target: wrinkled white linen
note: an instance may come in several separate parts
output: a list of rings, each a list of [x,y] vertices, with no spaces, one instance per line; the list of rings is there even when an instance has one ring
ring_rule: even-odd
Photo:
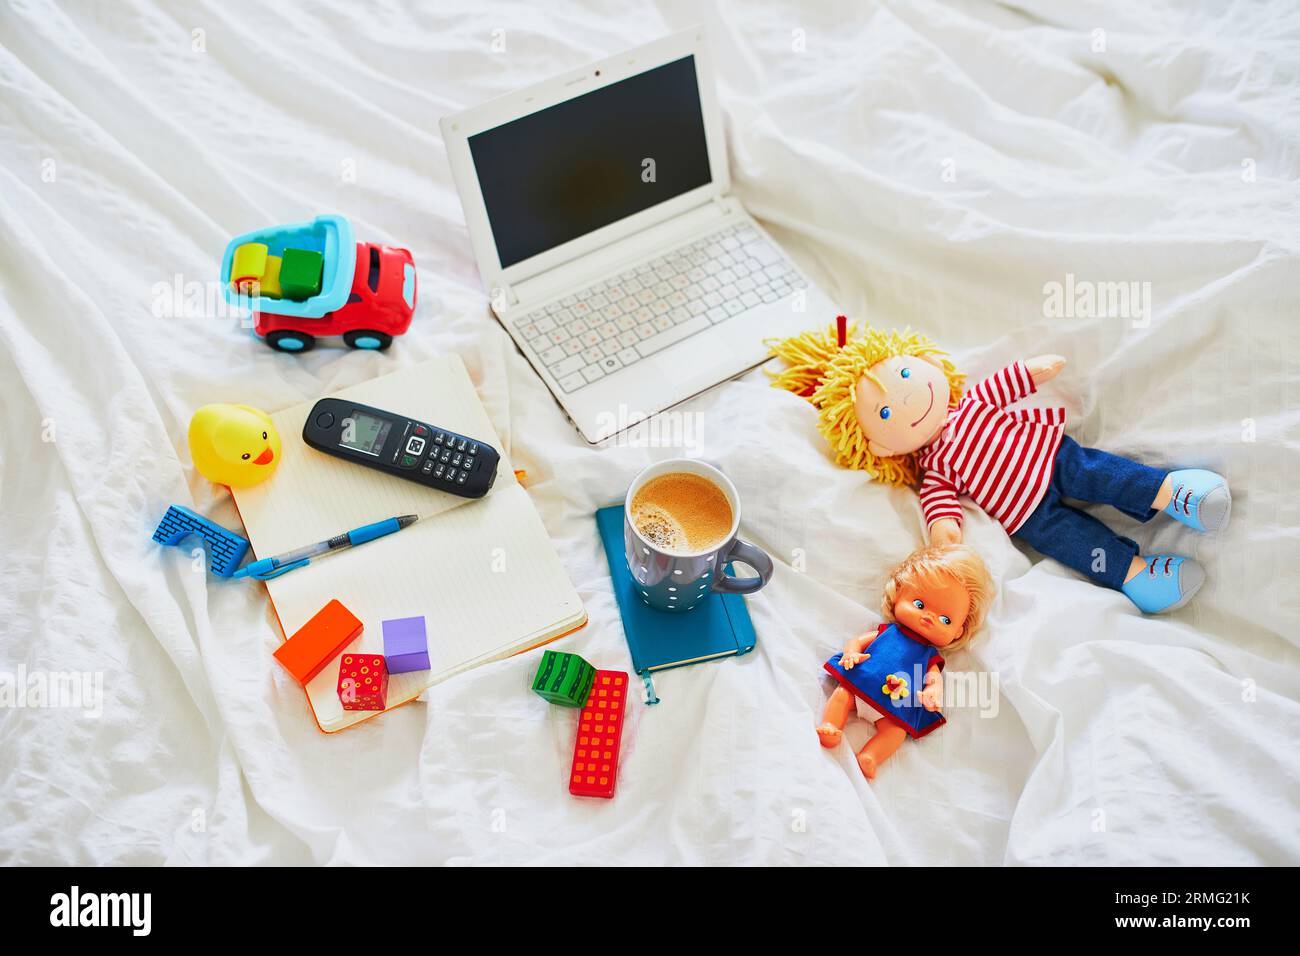
[[[13,3],[0,16],[0,450],[0,670],[99,672],[104,710],[0,709],[0,861],[68,863],[1300,863],[1297,467],[1300,15],[1290,3],[1048,3],[685,4],[423,5],[123,3]],[[955,710],[944,730],[904,749],[868,786],[847,747],[825,753],[812,732],[828,690],[821,661],[877,616],[881,575],[922,539],[916,497],[831,465],[809,407],[752,373],[686,405],[706,456],[732,475],[744,499],[743,533],[778,559],[776,581],[749,604],[760,636],[754,655],[662,674],[660,706],[632,713],[614,801],[575,800],[565,792],[574,717],[527,692],[536,654],[487,666],[432,689],[428,699],[333,737],[315,730],[301,692],[270,658],[279,634],[262,587],[210,578],[149,536],[168,503],[183,503],[238,529],[232,500],[193,471],[184,435],[190,413],[210,400],[278,409],[451,350],[461,353],[592,615],[588,628],[558,645],[609,669],[629,666],[592,517],[647,462],[679,451],[630,445],[588,450],[486,309],[436,124],[438,116],[704,19],[710,24],[737,194],[850,315],[929,330],[977,377],[1016,357],[1058,351],[1071,361],[1048,395],[1067,406],[1076,439],[1153,463],[1203,465],[1226,473],[1236,496],[1231,528],[1204,539],[1161,517],[1143,528],[1103,508],[1104,520],[1153,548],[1186,552],[1205,564],[1210,582],[1189,609],[1159,620],[1011,542],[997,526],[968,509],[967,531],[1001,584],[985,636],[949,666],[998,676],[997,716]],[[199,301],[190,316],[157,315],[158,284],[211,281],[230,234],[331,210],[350,215],[358,236],[408,245],[420,270],[422,300],[412,331],[385,356],[323,349],[299,358],[275,354]],[[1050,309],[1045,286],[1073,281],[1150,283],[1149,316]]]

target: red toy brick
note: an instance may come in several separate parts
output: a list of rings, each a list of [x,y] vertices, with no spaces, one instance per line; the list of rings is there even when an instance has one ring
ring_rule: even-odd
[[[628,705],[628,674],[619,671],[597,670],[587,702],[580,714],[569,788],[572,795],[612,798],[615,790],[622,732]]]

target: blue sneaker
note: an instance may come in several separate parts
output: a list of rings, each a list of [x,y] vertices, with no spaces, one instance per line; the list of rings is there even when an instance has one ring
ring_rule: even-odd
[[[1162,554],[1142,557],[1147,566],[1122,586],[1121,590],[1143,613],[1156,614],[1174,610],[1186,604],[1205,582],[1205,571],[1192,559],[1179,556]]]
[[[1200,532],[1216,533],[1226,525],[1231,507],[1231,497],[1224,478],[1213,472],[1201,469],[1185,469],[1171,472],[1169,476],[1173,490],[1172,498],[1163,511],[1183,523]]]

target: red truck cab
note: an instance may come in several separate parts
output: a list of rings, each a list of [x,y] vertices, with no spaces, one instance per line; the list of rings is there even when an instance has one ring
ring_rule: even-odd
[[[297,353],[311,349],[319,337],[341,335],[350,348],[380,350],[388,349],[394,336],[403,335],[410,326],[417,299],[417,283],[412,254],[403,248],[364,242],[356,244],[356,260],[351,292],[343,306],[318,318],[303,318],[263,312],[255,312],[255,333],[277,350]]]

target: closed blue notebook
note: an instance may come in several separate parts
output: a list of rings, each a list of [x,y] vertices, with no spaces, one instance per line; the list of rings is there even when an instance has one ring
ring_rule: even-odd
[[[623,529],[623,505],[617,505],[597,510],[596,520],[604,546],[614,590],[634,668],[645,684],[647,703],[658,703],[650,676],[652,672],[749,652],[755,648],[756,636],[743,595],[715,593],[685,614],[671,615],[650,608],[635,594],[633,581],[625,560]]]

